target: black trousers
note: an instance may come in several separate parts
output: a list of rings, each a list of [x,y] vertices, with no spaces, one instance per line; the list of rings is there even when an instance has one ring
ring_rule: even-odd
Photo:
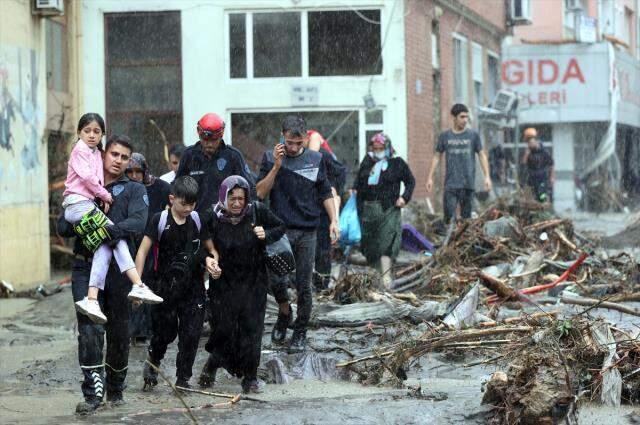
[[[461,212],[460,213],[460,218],[467,219],[471,217],[473,198],[474,191],[469,189],[445,189],[443,200],[444,218],[447,223],[452,219],[456,219],[456,214],[457,206],[460,205]]]
[[[201,292],[190,294],[183,299],[173,300],[169,297],[163,303],[151,306],[151,318],[153,332],[148,350],[150,358],[154,364],[159,364],[165,355],[168,345],[178,338],[178,352],[176,358],[176,378],[187,380],[191,378],[193,365],[196,357],[199,340],[203,325],[205,312],[204,291],[204,286]],[[202,286],[202,282],[195,282],[192,284]]]
[[[320,218],[320,224],[317,230],[316,238],[315,267],[315,272],[325,276],[331,274],[331,241],[329,231],[330,224],[328,215],[322,214]]]
[[[128,323],[129,317],[127,296],[131,289],[131,283],[112,263],[106,278],[105,290],[100,292],[98,298],[102,309],[108,320],[104,325],[96,324],[90,320],[88,316],[77,313],[78,331],[78,353],[79,363],[84,375],[82,389],[85,399],[89,400],[102,399],[106,388],[107,395],[120,393],[124,390],[128,365],[129,343]],[[72,272],[72,293],[74,302],[81,300],[87,295],[92,262],[81,260],[75,260]],[[105,335],[107,346],[105,359],[103,362]],[[106,383],[103,379],[106,371]]]
[[[288,229],[286,233],[291,245],[296,263],[296,269],[293,274],[296,278],[294,280],[297,293],[297,316],[292,328],[298,330],[306,330],[309,321],[311,316],[313,299],[312,290],[312,280],[313,268],[315,260],[316,238],[316,230],[308,230]],[[272,291],[276,300],[279,304],[285,302],[289,302],[287,290],[289,282],[289,276],[280,277],[269,271],[269,278],[271,285]]]

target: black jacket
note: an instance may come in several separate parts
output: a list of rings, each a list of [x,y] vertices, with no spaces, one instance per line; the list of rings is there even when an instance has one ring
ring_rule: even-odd
[[[145,187],[141,184],[131,180],[125,175],[105,187],[114,199],[107,215],[114,224],[107,226],[111,238],[111,242],[115,244],[120,239],[126,240],[130,251],[134,256],[136,250],[135,237],[144,232],[146,226],[148,213],[148,197]],[[58,233],[64,237],[71,237],[75,236],[72,226],[64,218],[64,213],[58,220],[57,227]],[[74,245],[74,253],[90,257],[94,255],[83,246],[80,238],[76,238]]]
[[[188,175],[192,177],[198,182],[199,188],[196,210],[201,213],[218,202],[218,190],[223,180],[232,175],[240,175],[248,181],[251,188],[251,198],[256,199],[255,180],[239,150],[227,145],[222,141],[220,147],[211,158],[206,157],[202,151],[201,142],[187,148],[182,155],[176,177]]]
[[[395,205],[396,200],[401,195],[407,204],[411,199],[413,191],[415,187],[415,179],[407,163],[401,157],[393,157],[388,160],[388,166],[387,170],[381,173],[380,180],[378,184],[374,186],[368,184],[368,179],[375,163],[368,155],[362,161],[354,186],[357,192],[358,209],[362,208],[364,202],[369,201],[379,201],[385,210]],[[400,194],[401,183],[404,183],[404,192]]]

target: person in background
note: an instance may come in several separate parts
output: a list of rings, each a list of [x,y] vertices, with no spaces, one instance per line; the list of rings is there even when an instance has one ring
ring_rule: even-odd
[[[368,153],[361,163],[354,187],[357,197],[358,214],[361,222],[362,236],[360,247],[370,266],[375,267],[381,272],[382,282],[389,289],[393,278],[391,273],[392,261],[398,256],[401,243],[401,211],[411,199],[415,184],[415,179],[407,163],[401,158],[396,156],[389,137],[382,133],[377,133],[371,138],[368,148]],[[404,183],[404,193],[400,193],[401,183]]]
[[[343,164],[339,162],[328,143],[318,131],[312,129],[307,131],[308,139],[307,148],[321,153],[327,170],[327,177],[330,183],[336,212],[340,212],[340,207],[341,201],[340,194],[343,190],[346,178],[346,168]],[[318,228],[315,260],[314,281],[314,285],[317,290],[327,289],[330,281],[331,265],[331,243],[329,231],[329,217],[323,209],[320,219],[320,224]]]
[[[528,147],[523,158],[523,163],[525,164],[526,178],[526,186],[530,188],[536,200],[540,202],[552,202],[553,185],[555,181],[554,161],[551,155],[542,145],[537,137],[537,130],[534,128],[526,128],[523,135]]]
[[[220,185],[225,178],[234,175],[240,175],[248,181],[251,187],[251,197],[255,198],[255,181],[240,151],[224,142],[223,138],[225,127],[225,123],[219,115],[212,113],[207,113],[197,122],[197,132],[200,140],[194,145],[187,148],[182,155],[176,177],[187,175],[193,177],[197,182],[200,189],[196,206],[197,212],[203,212],[217,203],[217,195]]]
[[[169,150],[169,161],[170,171],[160,176],[160,179],[168,183],[172,183],[176,176],[176,172],[177,172],[182,155],[185,149],[185,146],[181,144],[177,144],[172,146]]]
[[[148,205],[148,220],[168,206],[171,188],[170,184],[154,176],[151,172],[144,156],[139,153],[133,153],[126,171],[127,176],[132,180],[144,185],[147,193]],[[130,306],[130,317],[129,326],[130,336],[133,342],[140,340],[142,342],[151,337],[152,332],[151,323],[151,309],[149,305],[145,304],[137,306],[132,303]],[[149,276],[153,263],[152,258],[149,256],[142,273],[143,280]],[[137,239],[137,247],[142,240],[143,234],[141,233]],[[128,136],[119,136],[128,140]]]
[[[426,189],[429,194],[433,189],[433,176],[444,154],[446,162],[445,179],[443,202],[445,223],[449,223],[452,218],[456,218],[458,206],[460,209],[460,216],[464,219],[471,218],[473,198],[475,187],[476,154],[479,158],[484,178],[484,190],[490,193],[492,186],[487,156],[483,150],[482,142],[479,134],[474,130],[467,128],[469,117],[469,110],[464,104],[455,104],[451,110],[453,121],[453,127],[439,135],[434,156],[428,174]]]

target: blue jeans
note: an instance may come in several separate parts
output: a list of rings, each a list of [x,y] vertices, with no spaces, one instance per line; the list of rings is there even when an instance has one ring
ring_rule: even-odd
[[[292,328],[298,330],[305,330],[308,324],[311,315],[312,307],[312,277],[315,260],[316,242],[316,230],[287,229],[286,234],[290,242],[296,263],[295,278],[294,282],[297,293],[297,316]],[[279,277],[272,273],[269,273],[273,294],[277,302],[281,304],[289,301],[287,292],[290,276]]]

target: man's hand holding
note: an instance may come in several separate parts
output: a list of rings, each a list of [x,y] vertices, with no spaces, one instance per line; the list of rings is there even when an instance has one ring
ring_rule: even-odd
[[[340,230],[339,225],[337,221],[332,221],[329,228],[330,236],[332,245],[333,245],[337,244],[340,239]]]
[[[274,160],[274,168],[278,169],[279,170],[282,164],[282,161],[285,155],[285,148],[284,144],[280,143],[278,143],[274,148],[273,152]]]

